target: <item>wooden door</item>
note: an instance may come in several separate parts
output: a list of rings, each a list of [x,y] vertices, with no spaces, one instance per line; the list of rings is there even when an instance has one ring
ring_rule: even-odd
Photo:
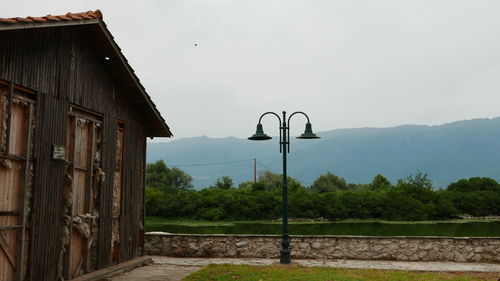
[[[32,177],[33,172],[32,159],[32,145],[34,109],[34,98],[33,93],[0,80],[0,280],[10,281],[17,280],[23,280],[26,273],[27,263],[27,246],[29,238],[27,223],[29,212]]]
[[[65,195],[66,205],[66,217],[68,233],[68,241],[65,260],[64,276],[67,280],[97,269],[94,262],[97,234],[97,220],[99,215],[98,200],[98,194],[100,190],[100,184],[104,179],[104,174],[100,167],[101,143],[101,123],[99,116],[71,108],[67,123],[66,145],[65,149],[67,178],[71,180],[67,183]]]

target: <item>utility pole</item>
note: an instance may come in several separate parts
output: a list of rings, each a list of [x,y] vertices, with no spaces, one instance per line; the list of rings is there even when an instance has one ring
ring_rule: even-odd
[[[256,183],[256,158],[254,158],[253,161],[253,182]]]

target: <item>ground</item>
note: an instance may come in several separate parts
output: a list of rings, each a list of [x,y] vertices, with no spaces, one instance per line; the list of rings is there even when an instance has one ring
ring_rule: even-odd
[[[210,264],[238,264],[261,265],[269,265],[276,264],[278,260],[272,259],[239,259],[217,258],[180,258],[157,256],[153,256],[153,263],[147,266],[141,267],[108,279],[108,281],[130,281],[134,280],[155,281],[176,281],[181,280],[186,276]],[[470,263],[442,262],[412,262],[390,261],[365,261],[343,260],[293,260],[294,264],[307,267],[324,267],[347,268],[370,269],[412,270],[423,271],[467,272],[484,272],[494,280],[500,279],[500,264]]]

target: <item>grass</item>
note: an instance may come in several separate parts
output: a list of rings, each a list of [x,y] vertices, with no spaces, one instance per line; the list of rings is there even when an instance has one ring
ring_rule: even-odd
[[[383,270],[361,269],[312,268],[302,267],[294,265],[290,266],[275,265],[271,266],[225,265],[210,265],[199,271],[191,274],[184,279],[186,281],[213,281],[217,280],[222,281],[236,280],[249,281],[325,281],[329,280],[348,281],[416,281],[426,280],[427,281],[457,281],[498,280],[498,273],[455,273],[433,272],[399,271]]]
[[[159,217],[146,217],[145,222],[146,226],[163,225],[170,225],[193,226],[230,226],[234,225],[234,222],[230,221],[206,221],[200,220],[178,219],[167,219]]]
[[[233,226],[236,224],[281,224],[281,221],[262,220],[240,221],[212,221],[194,220],[178,218],[180,219],[167,219],[159,217],[146,217],[146,226],[167,225],[194,226]],[[362,223],[375,222],[391,224],[422,224],[445,223],[458,223],[481,222],[487,222],[500,221],[497,219],[459,219],[451,220],[429,221],[396,221],[374,220],[363,220],[347,219],[349,220],[335,221],[290,221],[289,224],[314,224],[337,223]]]

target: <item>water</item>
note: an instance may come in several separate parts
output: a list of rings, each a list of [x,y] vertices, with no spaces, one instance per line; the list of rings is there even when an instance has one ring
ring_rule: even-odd
[[[490,222],[445,223],[392,223],[370,222],[350,222],[328,223],[306,224],[289,224],[289,231],[291,235],[349,235],[372,236],[436,236],[459,237],[500,237],[500,221],[494,221]],[[281,234],[281,225],[268,223],[234,223],[233,225],[225,226],[188,226],[173,224],[158,224],[150,225],[146,224],[146,231],[162,231],[170,233],[201,234]]]

